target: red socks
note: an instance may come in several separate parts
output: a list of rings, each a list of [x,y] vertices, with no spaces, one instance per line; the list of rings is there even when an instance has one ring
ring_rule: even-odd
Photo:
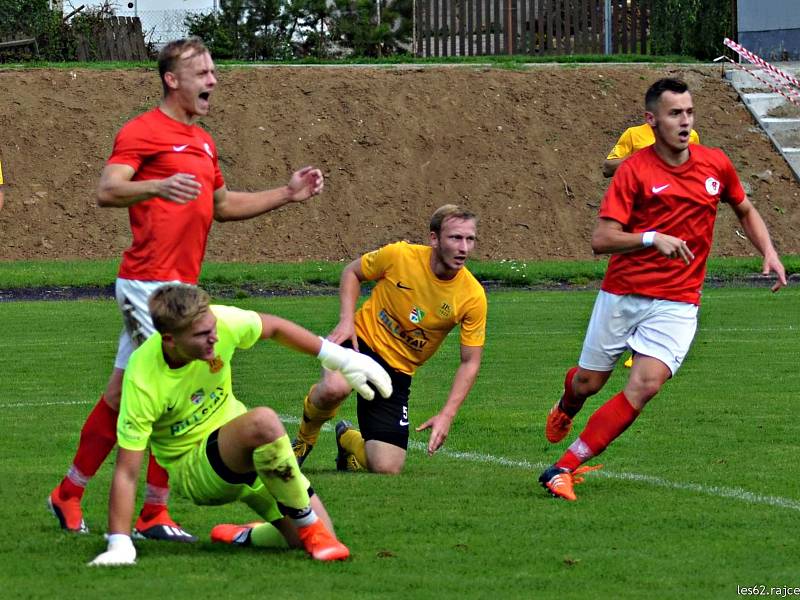
[[[168,488],[168,473],[164,468],[157,463],[151,452],[149,458],[147,476],[147,486],[144,503],[141,512],[141,517],[145,520],[149,520],[163,511],[167,510]]]
[[[116,444],[116,430],[118,413],[101,397],[87,418],[82,429],[78,448],[68,473],[60,483],[59,494],[62,499],[75,498],[81,499],[87,483],[96,473]],[[168,475],[165,469],[157,463],[151,454],[148,466],[146,499],[142,511],[148,518],[165,510],[168,494]]]
[[[81,498],[87,482],[97,471],[113,448],[116,443],[116,427],[118,412],[109,406],[102,395],[99,400],[89,415],[81,431],[78,448],[69,472],[60,485],[60,494],[63,499],[74,497]]]
[[[573,470],[591,458],[600,454],[633,423],[640,413],[630,403],[623,392],[620,392],[605,403],[592,414],[580,435],[561,458],[556,462],[556,466],[563,467]]]
[[[580,411],[586,399],[575,396],[572,383],[574,377],[579,367],[575,366],[568,370],[565,377],[564,386],[564,393],[561,398],[560,403],[560,407],[562,411],[572,418]]]

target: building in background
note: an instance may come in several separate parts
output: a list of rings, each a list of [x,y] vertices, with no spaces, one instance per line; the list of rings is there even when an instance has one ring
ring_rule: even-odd
[[[63,13],[68,14],[82,4],[88,9],[101,7],[106,5],[113,10],[114,15],[124,17],[140,17],[146,43],[152,43],[157,49],[171,40],[185,37],[188,31],[185,22],[187,16],[193,14],[206,14],[217,11],[219,3],[217,0],[62,0]],[[60,1],[52,0],[53,5],[57,5]]]
[[[800,60],[800,0],[738,0],[737,7],[738,42],[752,52],[768,60],[777,61]]]

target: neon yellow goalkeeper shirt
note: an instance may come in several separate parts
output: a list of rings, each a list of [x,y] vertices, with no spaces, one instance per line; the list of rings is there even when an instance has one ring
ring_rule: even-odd
[[[144,450],[149,442],[154,456],[161,465],[166,467],[203,440],[206,435],[246,411],[245,406],[234,397],[231,382],[231,360],[237,348],[245,349],[253,346],[260,337],[262,330],[261,318],[257,313],[226,306],[214,305],[210,307],[217,320],[218,341],[215,345],[215,359],[211,361],[196,360],[178,369],[171,369],[164,360],[160,334],[154,332],[131,356],[124,375],[121,404],[117,424],[118,446],[130,450]]]

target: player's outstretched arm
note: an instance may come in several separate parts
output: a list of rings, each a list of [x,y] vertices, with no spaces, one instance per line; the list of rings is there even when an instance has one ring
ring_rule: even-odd
[[[293,173],[289,181],[286,185],[275,188],[257,192],[229,191],[225,185],[214,192],[214,219],[220,222],[249,219],[265,213],[291,202],[301,202],[321,193],[324,186],[324,178],[322,172],[317,168],[307,166]]]
[[[760,214],[749,200],[745,199],[742,203],[732,206],[749,240],[763,256],[762,274],[766,276],[774,272],[777,276],[777,281],[771,288],[774,293],[787,284],[785,269],[772,243],[767,227]]]
[[[317,356],[326,369],[338,371],[343,375],[351,387],[368,400],[374,399],[374,392],[370,384],[374,386],[383,397],[388,398],[392,392],[392,385],[390,376],[379,364],[370,357],[340,346],[328,340],[319,337],[297,324],[273,315],[260,314],[262,325],[261,339],[274,339],[280,343],[299,351]]]
[[[427,449],[428,455],[432,455],[443,446],[449,434],[449,430],[456,415],[473,385],[477,377],[481,362],[483,347],[461,345],[461,361],[456,373],[447,401],[441,411],[416,428],[416,431],[431,430]]]
[[[119,448],[113,475],[109,501],[108,534],[108,543],[106,551],[100,554],[88,564],[92,566],[115,566],[135,564],[136,551],[130,537],[130,528],[135,504],[137,483],[143,457],[143,451],[135,451]]]

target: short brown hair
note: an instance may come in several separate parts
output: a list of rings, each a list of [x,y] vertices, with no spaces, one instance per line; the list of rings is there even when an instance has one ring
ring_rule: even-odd
[[[452,218],[467,220],[472,220],[477,223],[478,219],[477,215],[470,211],[458,205],[452,204],[447,204],[438,208],[433,214],[430,221],[430,231],[439,235],[441,232],[442,223],[447,219]]]
[[[662,78],[653,83],[648,89],[645,95],[645,109],[649,112],[655,112],[659,101],[664,92],[670,92],[678,94],[682,94],[689,91],[688,85],[682,80],[675,78]]]
[[[148,306],[155,329],[160,333],[178,333],[191,326],[194,321],[208,310],[210,301],[209,294],[200,288],[183,284],[167,284],[156,289],[151,295],[148,302]]]
[[[174,72],[183,54],[190,50],[193,52],[188,58],[208,52],[208,50],[203,41],[199,37],[193,36],[172,41],[165,45],[158,54],[158,64],[160,77],[162,82],[163,92],[165,96],[168,92],[168,87],[165,80],[165,74],[168,72]]]

